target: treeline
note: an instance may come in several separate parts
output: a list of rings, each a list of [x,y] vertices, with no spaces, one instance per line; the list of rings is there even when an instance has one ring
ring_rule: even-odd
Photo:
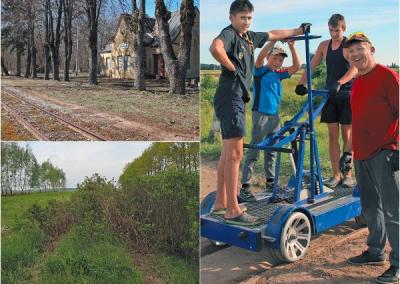
[[[123,173],[119,179],[120,183],[124,183],[126,179],[139,176],[153,176],[159,173],[174,169],[186,172],[197,172],[199,167],[199,145],[196,143],[153,143],[150,147],[146,149],[142,155],[126,166]]]
[[[9,142],[5,143],[1,143],[1,195],[12,195],[18,193],[25,193],[29,191],[47,191],[65,188],[66,180],[64,171],[52,164],[49,160],[39,164],[30,147],[27,145],[23,147],[14,142]]]
[[[200,70],[221,70],[221,66],[216,64],[207,64],[201,63],[200,66]]]

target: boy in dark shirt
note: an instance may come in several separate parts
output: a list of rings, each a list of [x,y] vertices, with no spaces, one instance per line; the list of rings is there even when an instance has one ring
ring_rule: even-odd
[[[277,30],[266,32],[254,32],[249,30],[252,19],[253,5],[247,0],[235,0],[231,5],[229,18],[232,24],[222,30],[218,37],[213,40],[210,50],[213,56],[222,66],[219,82],[214,99],[215,112],[221,123],[221,131],[223,142],[220,159],[218,164],[217,183],[217,198],[214,206],[213,213],[223,214],[227,223],[243,225],[253,225],[259,223],[259,219],[246,213],[240,208],[237,200],[239,168],[243,153],[243,138],[245,134],[245,104],[249,99],[249,91],[254,63],[254,49],[262,47],[267,40],[280,40],[295,35],[303,34],[308,25],[303,25],[299,28],[288,30]]]

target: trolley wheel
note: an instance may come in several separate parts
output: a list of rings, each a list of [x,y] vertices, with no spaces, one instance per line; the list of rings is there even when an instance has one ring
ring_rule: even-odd
[[[279,250],[267,247],[267,249],[266,250],[269,255],[274,263],[273,265],[276,265],[281,263],[285,261],[281,258],[281,256]]]
[[[285,262],[294,262],[302,258],[305,254],[309,246],[311,239],[311,231],[312,233],[310,222],[308,218],[304,213],[300,212],[295,212],[290,215],[285,224],[282,231],[280,239],[280,249],[275,252],[280,259]]]
[[[355,221],[358,227],[361,228],[365,228],[367,226],[365,218],[361,212],[361,215],[360,215],[356,217],[355,216]]]
[[[208,240],[212,243],[211,244],[217,247],[223,247],[227,246],[227,244],[223,242],[217,241],[210,239]]]

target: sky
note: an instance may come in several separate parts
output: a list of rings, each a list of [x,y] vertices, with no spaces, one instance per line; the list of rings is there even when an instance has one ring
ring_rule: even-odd
[[[66,174],[66,184],[68,188],[75,188],[77,184],[82,182],[86,176],[92,176],[95,172],[105,177],[109,180],[113,178],[117,181],[122,172],[125,165],[141,155],[146,148],[152,144],[149,142],[23,142],[24,145],[28,143],[39,163],[41,163],[49,159],[51,163],[64,170]]]
[[[296,28],[303,22],[312,23],[311,34],[316,35],[322,35],[321,39],[312,40],[310,44],[311,52],[315,51],[321,41],[330,38],[327,23],[331,15],[337,13],[344,15],[347,26],[346,35],[356,31],[363,31],[369,36],[376,49],[375,57],[377,62],[387,65],[393,62],[399,64],[399,0],[393,0],[336,0],[332,1],[314,0],[282,0],[278,1],[266,0],[252,0],[255,10],[253,14],[253,22],[250,30],[257,31],[266,31],[276,29]],[[201,6],[200,63],[218,63],[213,59],[208,50],[212,41],[224,27],[229,26],[229,8],[232,0],[201,0]],[[302,63],[305,63],[304,41],[296,42],[296,47],[299,52]],[[292,59],[288,58],[283,65],[291,64]],[[283,46],[288,51],[287,44]]]

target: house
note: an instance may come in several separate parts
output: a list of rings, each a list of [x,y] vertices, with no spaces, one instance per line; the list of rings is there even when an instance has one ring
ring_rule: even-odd
[[[100,52],[100,61],[101,75],[114,78],[129,79],[134,79],[134,68],[131,54],[133,54],[132,38],[133,38],[130,28],[132,25],[132,16],[129,14],[121,14],[119,18],[117,30],[110,43],[105,46]],[[155,18],[146,16],[144,26],[145,33],[144,35],[145,57],[145,73],[147,77],[157,78],[166,77],[165,65],[161,51],[159,39],[157,31],[158,27]],[[196,17],[193,29],[189,64],[186,76],[187,79],[199,79],[199,26],[199,10],[195,8]],[[180,20],[180,11],[171,12],[171,17],[169,21],[169,26],[171,38],[173,45],[173,49],[176,55],[178,54],[181,27]]]

